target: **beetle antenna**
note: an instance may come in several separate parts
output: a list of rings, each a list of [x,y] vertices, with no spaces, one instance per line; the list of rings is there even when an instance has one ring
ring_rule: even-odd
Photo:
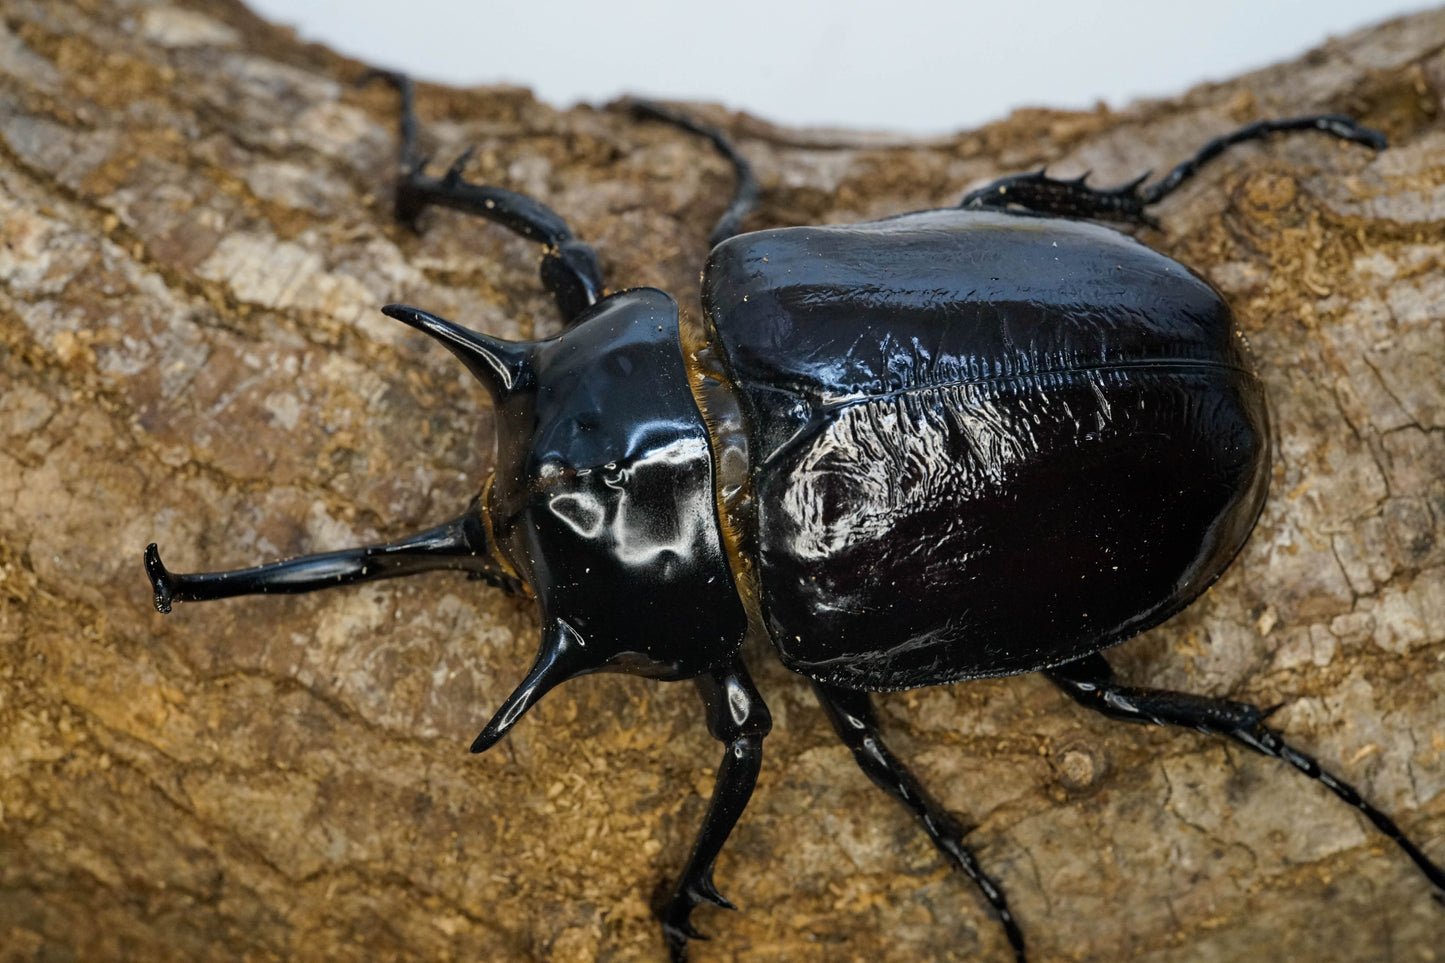
[[[498,743],[524,714],[552,689],[563,682],[588,671],[579,657],[583,646],[582,638],[561,619],[554,621],[544,634],[541,648],[527,676],[505,701],[472,744],[470,752],[481,753]]]
[[[721,129],[700,123],[681,113],[648,100],[629,100],[627,106],[633,116],[642,119],[658,120],[707,139],[733,167],[736,179],[732,200],[707,238],[711,247],[741,232],[741,222],[758,207],[760,189],[750,164]]]

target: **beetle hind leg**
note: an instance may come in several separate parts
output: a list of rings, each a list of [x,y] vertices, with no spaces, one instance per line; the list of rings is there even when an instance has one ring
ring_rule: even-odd
[[[815,694],[836,730],[870,780],[913,812],[934,844],[953,865],[964,872],[975,884],[998,916],[1018,963],[1026,961],[1023,936],[1007,904],[1006,897],[998,883],[984,872],[972,850],[962,840],[966,831],[956,818],[940,805],[883,743],[869,694],[814,682]]]
[[[491,555],[485,524],[481,518],[480,499],[474,499],[462,516],[427,531],[395,542],[301,557],[245,569],[211,573],[175,574],[164,567],[155,542],[147,546],[144,556],[145,569],[153,589],[153,600],[158,613],[169,613],[174,602],[208,601],[250,594],[292,594],[437,570],[459,570],[509,591],[517,591],[520,583],[501,569]]]
[[[1390,817],[1364,800],[1357,790],[1320,766],[1314,758],[1289,746],[1278,733],[1262,725],[1269,712],[1247,704],[1165,690],[1132,687],[1119,684],[1104,656],[1097,654],[1045,671],[1045,675],[1079,704],[1115,719],[1190,728],[1227,737],[1261,754],[1279,759],[1321,784],[1368,819],[1378,829],[1399,846],[1441,894],[1445,894],[1445,870],[1432,861],[1400,829]]]
[[[1122,185],[1104,190],[1086,185],[1087,175],[1067,180],[1048,177],[1043,171],[1007,176],[966,194],[958,206],[964,209],[1016,210],[1021,212],[1064,217],[1116,221],[1159,226],[1145,211],[1193,177],[1201,167],[1233,145],[1288,131],[1317,131],[1380,151],[1387,145],[1384,135],[1344,115],[1326,114],[1255,122],[1211,140],[1155,183],[1144,186],[1148,173]]]
[[[576,238],[564,219],[546,205],[519,193],[497,187],[469,182],[462,175],[473,150],[464,150],[441,178],[426,174],[427,159],[418,150],[419,126],[415,110],[414,84],[410,78],[400,73],[374,71],[363,79],[382,78],[395,87],[401,96],[399,171],[395,194],[396,218],[414,228],[421,213],[431,206],[446,207],[493,221],[519,235],[545,246],[539,272],[544,285],[552,294],[565,321],[569,324],[604,294],[600,263],[593,247]]]

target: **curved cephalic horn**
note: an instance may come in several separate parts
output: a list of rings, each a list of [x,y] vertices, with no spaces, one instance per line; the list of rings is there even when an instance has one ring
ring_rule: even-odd
[[[483,753],[502,739],[514,724],[548,692],[563,682],[592,670],[582,657],[584,642],[574,629],[559,619],[553,622],[544,630],[542,644],[531,670],[523,681],[505,701],[471,746],[471,753]]]
[[[383,313],[429,335],[440,342],[463,362],[474,375],[488,387],[495,397],[501,397],[517,388],[529,375],[532,346],[529,342],[511,342],[478,333],[438,316],[408,305],[388,304],[381,309]]]

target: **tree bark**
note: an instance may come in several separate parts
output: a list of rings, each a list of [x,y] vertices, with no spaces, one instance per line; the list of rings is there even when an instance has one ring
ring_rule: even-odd
[[[298,41],[225,1],[137,5],[65,0],[8,0],[0,33],[0,804],[0,959],[660,960],[664,950],[649,906],[683,865],[720,759],[692,688],[600,675],[562,686],[491,753],[471,758],[466,745],[531,662],[538,626],[527,604],[459,576],[436,575],[308,596],[257,598],[153,612],[139,557],[153,539],[174,571],[220,569],[400,535],[452,517],[476,491],[492,457],[488,403],[452,357],[375,310],[400,299],[505,337],[548,335],[559,322],[536,277],[537,248],[479,220],[433,212],[415,235],[392,221],[396,95],[382,86],[354,88],[363,66]],[[1383,154],[1305,134],[1234,149],[1158,210],[1163,227],[1140,238],[1202,272],[1232,300],[1270,394],[1276,449],[1271,500],[1246,550],[1220,583],[1181,616],[1110,653],[1124,680],[1283,706],[1273,723],[1388,812],[1438,861],[1445,861],[1445,515],[1445,11],[1364,30],[1290,63],[1120,111],[1025,110],[980,130],[926,140],[781,128],[699,104],[689,110],[728,129],[759,172],[764,204],[749,226],[850,222],[954,203],[964,189],[1003,173],[1042,167],[1108,184],[1170,166],[1211,136],[1258,117],[1339,110],[1388,132]],[[1197,734],[1118,725],[1086,714],[1037,676],[905,692],[879,700],[894,748],[946,804],[977,827],[969,838],[1007,891],[1036,961],[1436,960],[1445,913],[1408,860],[1343,805],[1281,765]],[[1011,960],[1002,932],[967,882],[946,868],[906,813],[869,785],[831,733],[806,684],[758,650],[749,656],[776,721],[759,787],[717,868],[720,887],[743,911],[699,910],[695,960]],[[520,90],[422,88],[423,138],[442,163],[472,144],[468,177],[533,194],[599,248],[609,284],[666,288],[694,320],[707,232],[732,190],[729,168],[699,139],[604,108],[553,109]]]

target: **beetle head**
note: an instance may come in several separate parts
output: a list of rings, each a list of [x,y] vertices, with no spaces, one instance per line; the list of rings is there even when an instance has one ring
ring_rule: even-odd
[[[384,312],[435,337],[456,354],[491,392],[498,420],[496,465],[485,508],[497,551],[537,597],[543,626],[541,648],[530,672],[472,746],[478,752],[492,745],[548,690],[570,677],[608,669],[670,680],[694,677],[732,656],[747,626],[719,534],[709,439],[683,365],[675,301],[661,291],[637,288],[602,299],[561,336],[543,341],[509,342],[481,335],[414,308],[390,304]]]

